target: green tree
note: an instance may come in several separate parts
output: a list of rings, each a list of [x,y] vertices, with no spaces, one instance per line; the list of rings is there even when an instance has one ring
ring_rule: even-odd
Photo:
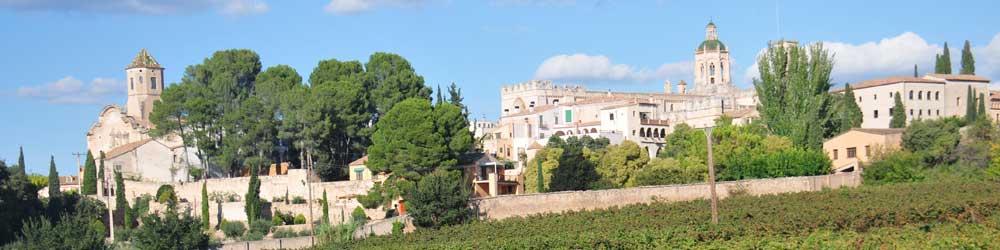
[[[921,180],[925,177],[921,174],[921,170],[925,168],[924,163],[920,156],[905,150],[900,150],[888,154],[877,159],[873,159],[872,163],[864,167],[863,178],[865,184],[882,184],[889,183],[912,182]]]
[[[596,188],[613,188],[632,187],[637,185],[636,180],[635,173],[642,169],[649,160],[648,152],[632,141],[625,141],[618,145],[609,146],[600,156],[599,160],[596,167],[596,171],[600,175],[600,179],[596,184]]]
[[[323,215],[322,219],[323,219],[322,223],[320,224],[329,224],[330,220],[329,213],[329,208],[328,204],[327,193],[325,189],[323,191],[321,203]]]
[[[990,143],[990,152],[989,150],[990,159],[988,167],[984,171],[987,178],[994,181],[1000,181],[1000,144],[996,143]]]
[[[187,214],[182,215],[177,213],[174,209],[167,209],[162,216],[155,214],[146,215],[142,217],[142,226],[136,229],[133,234],[132,246],[138,249],[208,249],[209,239],[208,235],[203,233],[202,224],[199,220]]]
[[[541,149],[540,149],[530,161],[528,165],[532,166],[525,169],[525,179],[524,183],[526,192],[547,192],[552,179],[552,173],[560,164],[559,159],[563,152],[563,148],[553,147],[546,147]],[[541,162],[541,169],[539,169],[539,162]],[[551,137],[555,139],[559,137]]]
[[[952,73],[949,48],[947,42],[945,42],[942,54],[938,55],[937,63],[935,69],[935,73],[940,74],[950,74]]]
[[[916,154],[923,158],[927,165],[932,166],[951,163],[955,160],[953,153],[960,140],[961,136],[958,129],[963,125],[963,121],[956,118],[943,118],[931,120],[914,120],[905,130],[902,137],[902,148]]]
[[[977,104],[974,92],[970,86],[967,86],[966,110],[965,118],[967,122],[972,122],[978,119]]]
[[[460,123],[452,120],[443,120],[450,118],[454,113],[455,107],[448,104],[443,104],[439,107],[431,107],[429,100],[413,98],[399,103],[377,123],[377,130],[373,136],[373,145],[368,148],[369,156],[368,167],[375,172],[389,172],[396,176],[402,177],[409,180],[418,181],[421,176],[429,173],[439,166],[451,166],[457,163],[457,155],[465,151],[471,142],[463,143],[462,139],[467,137],[468,130],[455,131],[460,128]],[[454,152],[453,149],[461,149],[462,152]],[[442,120],[437,120],[435,116],[440,116]]]
[[[863,114],[860,108],[855,101],[856,99],[853,90],[849,84],[845,84],[845,89],[843,94],[838,96],[835,94],[836,98],[830,113],[829,127],[825,136],[829,138],[840,134],[855,127],[860,127],[863,121]]]
[[[0,221],[5,222],[0,224],[0,245],[3,245],[14,240],[17,234],[19,233],[26,218],[30,218],[36,216],[42,207],[37,194],[37,188],[28,180],[27,176],[20,175],[15,167],[7,168],[5,161],[0,161],[0,202]]]
[[[370,56],[369,61],[365,64],[366,74],[366,80],[371,81],[372,94],[370,96],[379,116],[384,115],[390,111],[396,104],[410,98],[416,98],[430,100],[431,89],[424,85],[424,80],[422,76],[416,74],[413,68],[407,60],[397,54],[378,52]]]
[[[202,201],[201,202],[201,221],[203,230],[210,230],[210,225],[209,198],[207,190],[207,181],[203,181],[201,196]]]
[[[108,249],[104,238],[105,232],[104,225],[98,220],[82,216],[70,216],[68,215],[57,223],[50,222],[50,220],[43,217],[35,218],[27,218],[28,222],[23,226],[22,233],[17,242],[7,246],[10,249],[41,250],[54,249],[71,249],[75,250]]]
[[[100,156],[99,161],[100,159],[97,175],[97,179],[101,180],[102,182],[106,181],[105,178],[105,167],[104,169],[105,163],[105,153],[102,151],[100,151],[99,156]]]
[[[962,53],[961,65],[960,74],[969,75],[975,75],[975,60],[971,51],[970,42],[966,39]]]
[[[406,197],[407,204],[410,205],[408,211],[413,218],[413,223],[417,226],[427,228],[439,228],[443,226],[460,224],[470,218],[473,214],[468,205],[468,199],[469,195],[460,171],[438,170],[421,179],[414,191],[409,193]]]
[[[771,133],[790,138],[796,145],[816,149],[821,148],[823,139],[826,132],[824,127],[828,118],[831,101],[828,92],[831,85],[830,76],[833,66],[833,58],[820,43],[805,48],[797,47],[786,48],[781,46],[771,46],[758,60],[760,78],[754,80],[754,85],[761,103],[757,107],[764,125]]]
[[[894,106],[890,111],[891,117],[890,124],[890,128],[902,128],[906,127],[906,123],[907,117],[904,106],[901,100],[900,94],[901,93],[897,92],[893,95],[894,99]]]
[[[655,158],[644,167],[635,173],[635,181],[638,186],[682,184],[707,181],[708,177],[708,170],[707,166],[700,158],[694,157],[684,157],[679,159],[669,158]]]
[[[50,156],[50,166],[48,180],[48,216],[51,218],[57,218],[59,215],[63,208],[61,203],[62,199],[62,194],[60,188],[59,174],[58,174],[54,160],[54,156]]]
[[[11,170],[12,175],[18,175],[21,177],[25,177],[27,176],[26,171],[26,167],[24,159],[23,147],[19,147],[18,165],[14,167],[12,171]]]
[[[115,178],[116,186],[114,191],[116,196],[115,200],[116,204],[115,212],[123,215],[124,220],[123,225],[126,230],[131,228],[133,219],[131,215],[130,209],[125,196],[125,192],[126,192],[123,178],[121,173],[115,170]]]
[[[435,105],[439,105],[444,101],[440,86],[439,84],[437,87],[437,91],[435,91],[436,96],[435,101]]]
[[[97,173],[95,161],[92,153],[88,150],[85,161],[85,164],[83,176],[83,184],[81,187],[81,193],[85,195],[92,195],[97,193]]]
[[[335,59],[321,60],[310,75],[309,82],[314,87],[329,83],[333,83],[351,79],[365,72],[364,71],[360,62],[358,61],[340,61]]]
[[[914,64],[913,77],[919,77],[918,70],[918,68],[916,64]]]
[[[979,119],[988,119],[988,115],[986,112],[985,98],[985,94],[980,92],[978,100],[977,117]]]
[[[256,220],[261,217],[260,190],[260,181],[257,172],[256,167],[252,167],[250,170],[250,180],[248,186],[248,190],[246,194],[244,199],[245,205],[245,212],[247,216],[247,220],[248,224],[252,224]]]

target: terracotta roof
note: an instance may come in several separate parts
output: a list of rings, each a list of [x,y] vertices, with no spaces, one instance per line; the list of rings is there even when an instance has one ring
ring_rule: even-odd
[[[153,140],[152,138],[149,138],[126,144],[113,148],[108,152],[106,152],[106,159],[114,158],[125,153],[130,152],[139,147]]]
[[[536,142],[531,142],[533,143],[529,145],[528,149],[541,149],[544,147]]]
[[[886,135],[893,134],[902,134],[905,130],[901,128],[888,128],[884,129],[880,128],[853,128],[850,130],[855,131],[857,131],[872,134]]]
[[[940,80],[920,78],[910,77],[887,77],[889,78],[884,78],[865,81],[854,84],[851,84],[852,89],[860,89],[900,83],[925,83],[944,84],[945,82]],[[845,88],[839,88],[837,89],[831,90],[831,92],[843,92]]]
[[[984,82],[988,83],[992,81],[990,79],[973,75],[949,74],[928,74],[924,77],[930,77],[948,80],[949,81],[967,81]]]
[[[584,122],[576,124],[578,126],[597,126],[601,124],[601,121],[592,121],[590,122]]]
[[[128,65],[127,69],[136,68],[151,68],[164,69],[149,53],[145,48],[142,48],[138,54],[135,57],[132,62]]]
[[[733,118],[742,118],[752,114],[757,110],[753,108],[748,108],[746,109],[736,110],[724,112],[724,114],[729,116]]]
[[[368,160],[368,156],[366,155],[356,160],[349,163],[349,166],[361,166],[365,165]]]

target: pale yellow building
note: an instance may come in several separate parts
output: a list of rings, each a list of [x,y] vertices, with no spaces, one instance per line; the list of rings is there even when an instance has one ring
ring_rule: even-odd
[[[989,91],[990,79],[972,75],[961,75],[929,74],[922,77],[892,77],[869,80],[850,85],[854,89],[855,101],[860,108],[863,115],[862,128],[889,128],[895,95],[899,95],[907,116],[907,125],[911,121],[919,119],[936,119],[944,117],[964,117],[966,110],[969,88],[974,92],[974,98],[979,98],[980,94],[990,95]],[[840,88],[831,91],[842,93],[845,88]]]
[[[902,136],[904,129],[883,129],[855,128],[827,140],[823,145],[824,150],[832,162],[832,167],[835,172],[852,172],[857,170],[859,163],[863,163],[867,162],[878,153],[887,151],[897,149],[901,146]]]

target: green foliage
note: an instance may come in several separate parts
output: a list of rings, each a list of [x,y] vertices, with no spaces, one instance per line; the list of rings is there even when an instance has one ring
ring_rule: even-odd
[[[291,212],[288,213],[284,213],[280,211],[275,211],[275,212],[272,219],[272,224],[276,226],[281,225],[294,225],[295,223],[295,216],[291,214]]]
[[[109,249],[104,240],[105,228],[98,220],[81,216],[70,216],[68,215],[57,223],[53,223],[48,219],[42,217],[28,220],[21,232],[22,234],[17,241],[7,246],[7,249],[43,250],[54,249],[72,249],[76,250]]]
[[[665,140],[666,141],[663,147],[659,152],[658,157],[663,158],[699,157],[703,159],[707,156],[706,140],[705,133],[701,130],[694,129],[686,124],[682,123],[675,126],[673,133],[668,134]]]
[[[990,157],[991,159],[989,165],[985,171],[985,176],[989,179],[993,181],[1000,181],[1000,144],[996,143],[990,143]]]
[[[960,74],[969,75],[975,75],[975,60],[972,53],[969,41],[966,40],[962,51],[961,64]]]
[[[966,122],[971,122],[977,120],[979,116],[976,104],[976,97],[973,90],[971,85],[967,86],[966,107],[966,114],[965,116]]]
[[[163,204],[167,204],[170,206],[175,206],[178,199],[176,194],[172,185],[161,185],[158,189],[156,193],[156,202]]]
[[[36,174],[32,174],[27,176],[27,178],[30,183],[34,189],[35,190],[40,190],[48,185],[48,177],[44,175]],[[11,176],[12,179],[16,179],[17,175],[16,177],[13,172]],[[14,170],[16,169],[11,169]]]
[[[173,209],[169,209],[161,216],[153,214],[142,217],[142,226],[136,229],[132,234],[132,245],[139,249],[207,249],[209,241],[208,235],[204,234],[201,221],[187,214],[179,214]]]
[[[301,236],[296,232],[290,229],[277,229],[273,232],[272,237],[276,239],[281,238],[289,238]],[[304,236],[309,232],[303,232]]]
[[[62,199],[61,194],[59,177],[54,160],[54,156],[50,156],[50,164],[48,180],[48,203],[46,208],[47,210],[47,216],[51,218],[58,218],[60,212],[63,208],[60,203]]]
[[[325,189],[324,189],[321,202],[323,216],[322,219],[322,224],[326,224],[330,222],[329,211],[328,201],[327,197],[327,193]]]
[[[421,179],[414,191],[409,193],[406,197],[408,212],[413,218],[414,224],[420,227],[431,228],[438,228],[442,226],[459,224],[472,217],[472,211],[468,206],[468,191],[460,171],[451,171],[439,170]]]
[[[0,221],[4,222],[0,224],[0,245],[13,241],[21,229],[25,219],[37,216],[40,210],[42,210],[42,205],[38,198],[37,191],[39,189],[28,180],[28,176],[20,174],[18,168],[8,168],[5,162],[0,159]],[[42,176],[42,180],[46,179]]]
[[[252,167],[250,170],[250,180],[248,186],[248,190],[244,198],[245,208],[248,223],[252,223],[256,220],[261,217],[260,189],[261,184],[258,176],[256,167]]]
[[[906,151],[896,151],[886,155],[880,159],[873,159],[873,162],[864,167],[863,175],[865,184],[883,184],[890,183],[913,182],[925,179],[921,172],[925,167],[923,160],[919,155]]]
[[[306,219],[304,215],[302,214],[298,214],[300,215],[296,215],[294,218],[293,224],[297,224],[296,225],[300,224],[304,224],[306,223]]]
[[[935,70],[935,74],[951,74],[952,72],[950,57],[950,53],[947,42],[944,43],[943,53],[936,55]]]
[[[607,147],[604,152],[600,154],[599,160],[596,167],[596,171],[601,178],[593,185],[598,188],[617,188],[638,186],[634,174],[645,166],[649,159],[648,152],[635,143],[627,140],[620,144]]]
[[[246,226],[242,222],[234,221],[226,221],[224,219],[220,225],[220,228],[223,232],[226,237],[231,238],[237,238],[243,235],[246,230]]]
[[[893,96],[894,100],[894,106],[890,111],[891,117],[890,124],[890,128],[902,128],[906,127],[907,115],[905,111],[906,110],[901,100],[900,92],[896,92]]]
[[[271,224],[275,226],[280,226],[285,225],[285,223],[283,219],[283,217],[276,215],[272,216]]]
[[[292,200],[292,204],[305,204],[306,202],[305,198],[304,198],[301,196],[294,196]]]
[[[104,164],[105,157],[105,153],[101,150],[100,155],[99,161],[99,168],[97,174],[97,179],[104,181],[105,181],[105,172],[104,168],[105,162]]]
[[[795,148],[791,148],[783,150],[755,156],[751,158],[749,163],[745,165],[734,165],[723,169],[717,177],[722,180],[731,180],[784,177],[793,176],[808,176],[829,174],[831,170],[831,162],[824,153],[818,150]]]
[[[211,228],[210,225],[209,199],[207,188],[207,182],[203,181],[201,196],[201,215],[202,225],[204,230],[208,230]]]
[[[274,224],[270,221],[266,220],[255,220],[255,221],[251,223],[249,229],[249,233],[264,235],[266,235],[270,233],[270,231]]]
[[[357,196],[357,200],[363,207],[371,209],[379,206],[386,202],[382,195],[383,191],[381,187],[381,183],[376,182],[373,187],[373,188],[368,191],[367,194]]]
[[[830,134],[825,126],[829,118],[832,101],[828,92],[831,85],[830,76],[833,66],[833,58],[820,43],[806,47],[797,47],[771,46],[758,60],[760,79],[754,79],[754,85],[761,103],[757,107],[764,125],[772,134],[790,138],[796,146],[820,150],[825,135]]]
[[[655,158],[647,165],[643,168],[635,173],[635,179],[638,186],[662,185],[675,184],[682,184],[707,181],[708,177],[708,170],[707,166],[700,158],[694,157],[684,157],[679,159],[671,158]]]
[[[123,213],[124,220],[123,225],[125,229],[131,229],[133,219],[129,211],[131,210],[125,197],[125,192],[126,192],[121,172],[115,171],[115,178],[116,186],[114,190],[116,196],[115,201],[116,199],[115,213]]]
[[[952,163],[955,159],[953,153],[960,140],[959,128],[964,125],[962,120],[955,118],[943,118],[931,120],[914,120],[905,130],[902,137],[902,143],[903,149],[914,153],[922,157],[928,166],[933,166]]]
[[[545,147],[538,151],[533,159],[530,160],[523,176],[525,178],[524,183],[526,192],[546,192],[549,188],[550,183],[552,179],[552,174],[555,169],[559,167],[559,159],[564,150],[562,148],[554,147]],[[542,166],[541,172],[539,172],[538,165],[540,161]],[[555,139],[559,137],[551,137]]]
[[[549,191],[584,190],[589,189],[593,183],[599,179],[595,167],[599,154],[584,145],[582,140],[576,137],[568,137],[564,143],[556,137],[550,137],[556,140],[550,140],[548,147],[556,147],[561,148],[563,152],[558,158],[559,166],[553,169],[549,183]]]
[[[761,196],[743,196],[724,199],[719,202],[720,224],[711,226],[708,200],[630,205],[619,208],[530,216],[441,228],[437,230],[420,230],[400,236],[369,237],[364,240],[321,245],[318,249],[467,249],[488,246],[499,249],[813,249],[891,249],[898,248],[915,249],[954,248],[965,245],[992,248],[997,246],[1000,233],[1000,183],[951,181],[878,186]],[[970,226],[961,230],[950,229],[941,222]],[[949,237],[937,238],[943,234]]]
[[[832,94],[833,100],[832,106],[830,112],[830,117],[827,132],[825,136],[827,138],[835,136],[847,131],[855,127],[860,127],[863,121],[863,114],[860,108],[855,101],[856,98],[850,84],[845,84],[845,89],[843,94]]]
[[[371,97],[379,116],[386,115],[397,104],[407,99],[414,98],[429,100],[430,98],[431,89],[424,85],[424,80],[422,76],[416,74],[414,69],[407,60],[397,54],[378,52],[371,55],[368,62],[365,65],[366,73],[365,75],[366,79],[372,81],[372,86],[368,88],[372,90]]]
[[[83,182],[80,188],[82,194],[87,195],[92,195],[97,193],[97,171],[95,161],[92,153],[88,150],[85,161],[85,165],[83,175]]]
[[[351,215],[351,222],[358,225],[362,225],[366,223],[368,219],[366,214],[363,208],[361,207],[354,207],[356,208],[352,210]]]
[[[341,244],[350,242],[354,240],[354,233],[356,229],[356,225],[350,223],[345,224],[340,224],[335,226],[327,225],[321,225],[316,228],[316,239],[319,244]]]
[[[396,221],[392,223],[392,235],[402,235],[404,231],[405,227],[405,224],[401,222],[397,221]]]

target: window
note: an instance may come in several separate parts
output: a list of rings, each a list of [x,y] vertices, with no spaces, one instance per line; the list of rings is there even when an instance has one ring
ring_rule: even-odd
[[[877,100],[877,94],[873,94],[873,99],[876,100]]]
[[[151,89],[157,89],[157,81],[156,77],[151,77]]]
[[[614,114],[612,113],[610,114],[609,115],[609,119],[613,121],[614,119]]]
[[[531,101],[529,105],[529,107],[534,107],[535,106],[535,102],[533,101]]]
[[[909,99],[912,100],[913,98],[913,93],[912,89],[909,93]]]
[[[914,111],[913,113],[913,109],[910,109],[910,113],[909,111],[911,117],[912,115],[913,117]]]
[[[710,83],[713,84],[715,83],[714,79],[715,80],[714,76],[713,78],[710,79]]]
[[[144,84],[144,83],[143,79],[145,78],[139,77],[139,81],[140,85]]]
[[[889,97],[892,98],[893,97],[893,93],[891,92],[889,92]]]
[[[939,100],[939,91],[936,91],[935,94],[935,100]]]
[[[838,151],[839,150],[835,149],[833,151],[833,157],[831,157],[835,160],[839,159],[838,158]]]
[[[956,101],[955,105],[957,106],[960,105],[960,99],[961,99],[960,97],[956,97]]]
[[[866,145],[865,148],[865,156],[867,157],[871,156],[871,147],[870,145]]]
[[[923,110],[918,110],[918,115],[921,116],[923,115]]]
[[[847,148],[847,158],[856,158],[856,147],[849,147],[851,148]]]
[[[553,102],[554,105],[559,103],[559,99],[554,99]]]
[[[918,98],[918,100],[922,100],[923,94],[923,92],[921,91],[919,91],[917,96]]]
[[[858,102],[862,102],[862,97],[860,96],[858,96]]]
[[[711,76],[715,76],[715,67],[713,63],[711,66],[710,64],[709,71],[710,72],[709,75]]]
[[[134,90],[134,78],[129,78],[130,84],[130,89],[133,90]]]
[[[940,109],[936,110],[936,116],[940,116],[940,110],[938,110]]]
[[[931,113],[931,109],[928,109],[927,112],[927,113],[930,117]]]
[[[572,121],[572,110],[566,110],[565,113],[565,122],[567,123],[571,123]]]
[[[874,118],[876,118],[877,120],[878,116],[878,110],[874,110],[873,113]]]

